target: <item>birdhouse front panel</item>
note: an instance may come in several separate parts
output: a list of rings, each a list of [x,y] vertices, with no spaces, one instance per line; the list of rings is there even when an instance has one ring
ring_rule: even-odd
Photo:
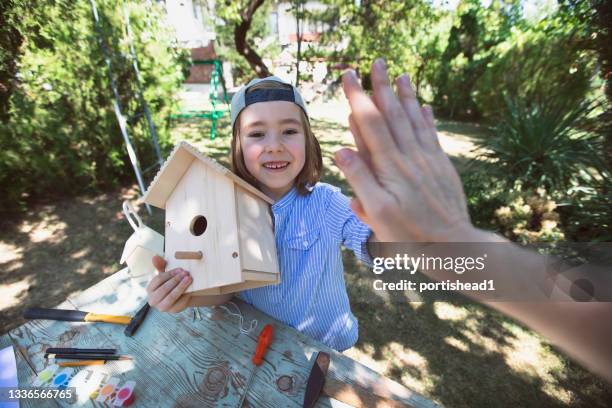
[[[195,159],[175,187],[166,202],[166,222],[165,229],[167,270],[179,267],[189,271],[194,280],[186,292],[193,292],[242,282],[238,225],[234,203],[235,197],[235,187],[232,181],[201,161]]]
[[[265,201],[258,199],[255,195],[237,185],[236,192],[236,204],[238,216],[242,269],[250,272],[251,277],[255,277],[254,273],[259,273],[259,280],[279,283],[279,272],[272,218],[269,205]]]

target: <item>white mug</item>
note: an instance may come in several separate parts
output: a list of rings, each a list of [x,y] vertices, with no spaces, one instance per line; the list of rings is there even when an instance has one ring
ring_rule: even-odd
[[[133,207],[128,201],[123,201],[123,211],[134,232],[126,242],[120,263],[122,264],[127,262],[130,276],[135,280],[139,282],[148,282],[157,272],[152,263],[152,259],[154,255],[158,255],[163,258],[164,256],[164,237],[160,234],[144,224]]]

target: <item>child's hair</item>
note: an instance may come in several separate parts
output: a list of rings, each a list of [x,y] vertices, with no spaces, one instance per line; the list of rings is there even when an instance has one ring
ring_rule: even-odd
[[[298,106],[305,135],[305,163],[303,168],[296,178],[295,183],[298,194],[305,195],[310,192],[307,186],[313,186],[320,180],[322,168],[322,156],[319,143],[313,133],[308,119],[304,111]],[[239,135],[240,121],[240,114],[237,118],[232,131],[231,152],[231,161],[232,171],[240,177],[256,187],[258,187],[258,182],[248,171],[245,164]],[[264,81],[251,86],[246,92],[247,94],[258,89],[286,89],[287,85],[274,81]]]

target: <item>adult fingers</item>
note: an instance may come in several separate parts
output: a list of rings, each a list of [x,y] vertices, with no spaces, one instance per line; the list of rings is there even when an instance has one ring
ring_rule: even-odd
[[[421,107],[422,113],[427,125],[430,127],[435,128],[435,123],[433,113],[431,106],[427,105],[425,105]]]
[[[462,214],[468,214],[467,203],[464,196],[463,190],[463,186],[456,170],[452,163],[441,147],[435,125],[433,112],[430,106],[426,105],[420,108],[428,130],[427,134],[429,138],[435,146],[434,154],[429,157],[430,161],[435,160],[434,166],[430,166],[435,175],[435,179],[445,198],[452,205],[457,205]]]
[[[418,147],[413,128],[403,107],[398,100],[390,84],[385,62],[380,58],[372,64],[372,76],[373,96],[377,107],[384,117],[400,152],[404,154],[408,154],[414,151]]]
[[[348,117],[349,125],[349,129],[352,134],[356,144],[357,149],[361,157],[365,160],[368,165],[370,165],[370,159],[371,159],[369,151],[364,141],[360,131],[355,121],[353,114],[349,114],[349,119]]]
[[[413,130],[419,143],[424,150],[430,152],[435,150],[436,146],[429,134],[427,125],[409,78],[408,76],[404,74],[397,79],[396,83],[398,91],[398,95],[402,106],[407,114],[412,125]]]
[[[165,295],[159,304],[158,308],[163,311],[167,311],[178,310],[180,305],[176,304],[189,286],[191,282],[191,277],[185,274],[173,288],[172,290],[168,292],[166,296]]]
[[[357,126],[360,130],[365,144],[375,160],[377,156],[382,157],[391,152],[394,152],[397,148],[396,144],[388,128],[385,120],[373,102],[363,91],[354,71],[349,70],[342,76],[343,88],[346,96],[350,105],[354,120]]]
[[[382,188],[365,162],[356,152],[350,149],[344,148],[335,153],[336,162],[350,185],[357,196],[361,199],[361,203],[365,213],[374,211],[374,203],[387,192]]]
[[[428,105],[426,105],[421,108],[422,114],[424,118],[429,131],[429,138],[431,138],[437,150],[441,150],[441,146],[439,142],[432,108]]]

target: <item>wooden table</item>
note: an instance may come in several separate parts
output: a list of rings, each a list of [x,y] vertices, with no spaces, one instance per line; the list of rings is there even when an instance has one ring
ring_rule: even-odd
[[[316,352],[323,351],[330,353],[331,361],[328,376],[367,388],[374,384],[383,384],[401,397],[408,406],[421,407],[436,407],[434,403],[313,339],[273,319],[238,299],[233,298],[245,317],[245,327],[253,318],[258,320],[258,327],[246,336],[238,330],[238,319],[219,307],[200,308],[202,320],[193,320],[193,311],[188,309],[178,314],[162,313],[152,308],[134,337],[126,337],[123,332],[125,326],[105,323],[89,323],[33,320],[0,337],[0,349],[11,344],[15,347],[20,388],[30,387],[35,377],[46,365],[43,356],[47,347],[116,348],[120,353],[134,356],[134,360],[109,362],[105,365],[76,368],[100,371],[124,381],[131,380],[136,382],[134,406],[151,407],[236,407],[243,393],[253,366],[250,360],[255,348],[258,334],[267,322],[274,325],[274,340],[247,393],[245,406],[262,407],[302,407],[307,378]],[[69,299],[56,307],[108,314],[132,315],[145,303],[146,293],[144,286],[133,282],[124,269]],[[89,400],[82,400],[72,405],[64,400],[21,400],[21,407],[62,406],[104,406]],[[316,407],[347,407],[347,405],[326,397],[320,397]]]

